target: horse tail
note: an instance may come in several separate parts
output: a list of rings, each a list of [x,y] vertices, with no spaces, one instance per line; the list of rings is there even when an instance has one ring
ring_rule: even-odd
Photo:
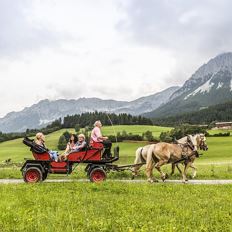
[[[142,166],[143,161],[142,159],[142,155],[143,147],[140,147],[136,150],[135,155],[136,156],[135,159],[134,164],[136,164],[136,166],[134,166],[132,175],[132,179],[134,179],[134,177],[138,175],[139,170]]]
[[[136,150],[135,155],[136,156],[135,159],[134,164],[137,164],[142,163],[142,158],[141,160],[142,155],[143,147],[140,147]]]

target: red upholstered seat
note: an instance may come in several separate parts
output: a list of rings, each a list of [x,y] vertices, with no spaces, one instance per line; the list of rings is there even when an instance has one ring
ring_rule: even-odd
[[[103,149],[103,147],[104,147],[102,143],[98,142],[91,141],[90,144],[90,145],[92,148]]]

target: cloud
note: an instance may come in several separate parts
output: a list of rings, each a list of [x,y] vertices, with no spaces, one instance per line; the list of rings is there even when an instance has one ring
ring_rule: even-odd
[[[121,4],[120,8],[124,13],[122,17],[115,26],[121,33],[126,41],[141,47],[145,47],[151,49],[158,49],[163,53],[167,53],[166,59],[171,58],[175,60],[175,65],[171,66],[167,64],[166,69],[170,71],[164,76],[162,76],[163,84],[158,85],[164,88],[165,85],[181,85],[204,63],[213,57],[221,53],[232,51],[232,30],[229,29],[232,27],[232,19],[231,15],[232,3],[230,0],[176,0],[150,0],[146,1],[134,0],[128,0],[125,4]]]
[[[170,1],[166,0],[150,0],[146,1],[134,0],[122,6],[126,16],[118,23],[117,28],[127,34],[129,38],[145,46],[152,46],[161,47],[164,49],[182,52],[192,51],[210,54],[227,50],[232,48],[232,31],[229,29],[232,25],[232,19],[231,14],[232,2],[228,0],[216,1],[218,0],[174,0]]]
[[[0,57],[14,57],[20,55],[26,51],[32,51],[40,49],[44,47],[49,47],[57,45],[65,36],[60,32],[55,31],[31,17],[33,15],[34,7],[33,3],[36,1],[31,1],[27,0],[23,1],[19,0],[13,2],[6,0],[1,0],[0,5],[0,26],[1,30],[0,43]]]
[[[230,14],[232,3],[228,0],[142,0],[69,0],[65,1],[61,0],[20,0],[14,1],[0,0],[0,79],[1,105],[0,116],[12,110],[19,110],[45,98],[54,99],[62,98],[97,97],[106,99],[131,100],[160,91],[173,85],[180,85],[192,75],[201,65],[214,56],[225,51],[231,51],[232,43],[232,18]],[[11,92],[6,88],[9,84],[11,79]]]

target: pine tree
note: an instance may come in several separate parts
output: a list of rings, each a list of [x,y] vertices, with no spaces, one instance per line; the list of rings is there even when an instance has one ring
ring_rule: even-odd
[[[63,134],[66,140],[66,144],[70,139],[70,133],[67,131],[66,130]]]

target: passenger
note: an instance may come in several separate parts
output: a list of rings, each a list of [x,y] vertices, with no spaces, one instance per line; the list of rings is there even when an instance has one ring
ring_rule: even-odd
[[[70,138],[69,144],[68,142],[65,152],[61,155],[60,160],[66,160],[68,156],[71,152],[76,152],[80,151],[86,147],[85,135],[83,134],[78,135],[78,137],[74,134],[72,134]]]
[[[35,143],[40,146],[47,149],[45,145],[45,135],[42,133],[40,132],[36,134],[35,139]],[[49,153],[51,159],[57,162],[58,160],[58,152],[56,151],[48,150],[48,154]]]
[[[73,148],[74,151],[80,151],[84,149],[85,148],[87,144],[85,140],[85,135],[83,134],[79,134],[78,137],[78,141],[74,147]]]
[[[101,120],[100,122],[99,120],[94,123],[94,128],[91,133],[91,141],[99,143],[102,143],[104,146],[105,150],[103,154],[103,158],[110,159],[111,155],[111,149],[112,145],[111,141],[108,140],[108,137],[106,137],[102,136],[101,130],[102,126]]]
[[[70,137],[70,139],[67,145],[66,149],[64,153],[67,154],[69,154],[73,149],[74,151],[74,146],[75,148],[77,141],[78,143],[78,139],[76,135],[77,134],[71,134]]]
[[[60,160],[63,161],[61,160],[66,160],[68,154],[73,150],[74,150],[74,146],[75,147],[78,140],[77,136],[75,135],[77,134],[71,134],[70,137],[70,139],[63,154],[60,156]]]

